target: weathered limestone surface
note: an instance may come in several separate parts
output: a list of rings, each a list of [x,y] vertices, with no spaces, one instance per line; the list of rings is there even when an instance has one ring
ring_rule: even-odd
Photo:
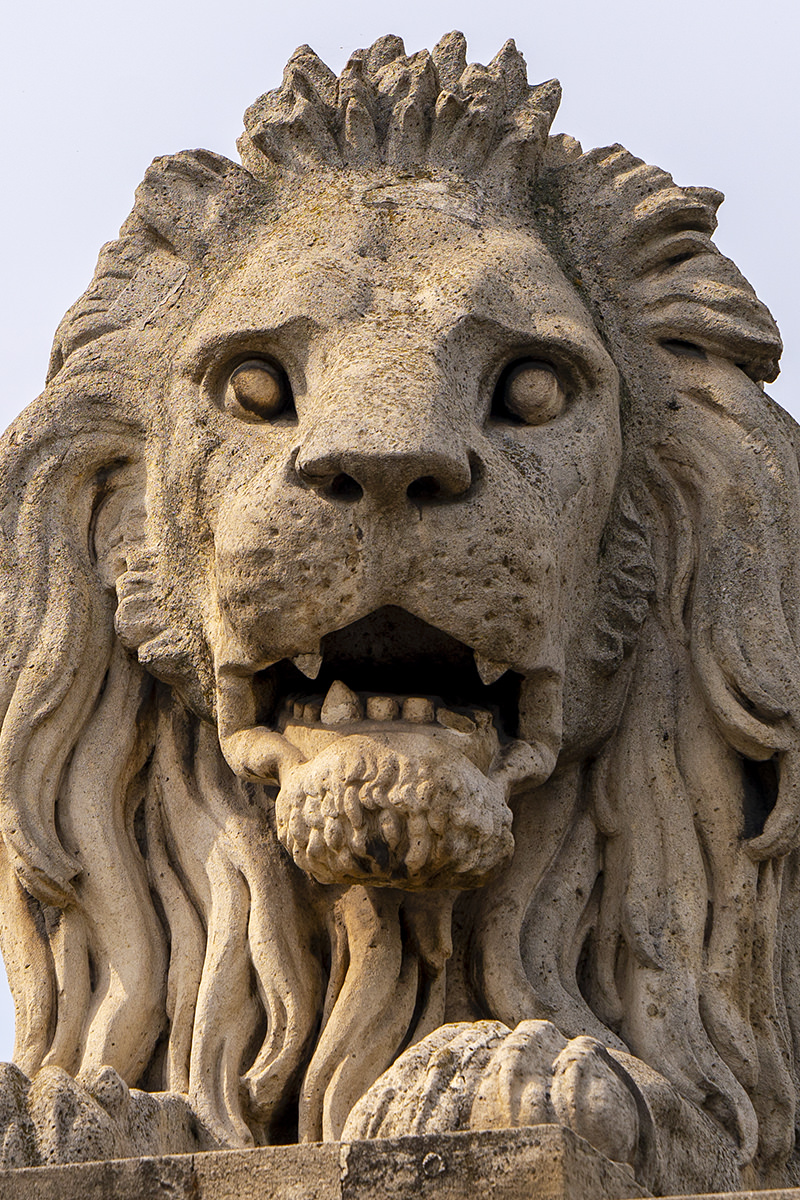
[[[433,1135],[352,1143],[324,1144],[154,1158],[0,1172],[0,1200],[165,1200],[286,1200],[476,1200],[621,1200],[648,1195],[624,1168],[609,1162],[568,1130],[551,1126],[523,1130]]]
[[[548,1179],[591,1196],[628,1178],[654,1194],[790,1185],[800,1179],[795,1133],[800,1083],[800,489],[796,426],[763,391],[777,373],[781,342],[771,315],[712,241],[720,194],[677,184],[618,145],[589,151],[550,129],[560,94],[555,81],[533,85],[512,42],[486,67],[468,63],[462,35],[414,55],[392,36],[354,55],[338,79],[307,46],[292,56],[281,85],[246,111],[240,164],[200,149],[154,160],[118,239],[102,249],[93,282],[58,327],[46,389],[5,435],[0,452],[0,938],[18,1015],[15,1064],[0,1068],[0,1165],[21,1170],[12,1187],[139,1187],[163,1169],[216,1196],[236,1171],[308,1170],[297,1188],[403,1189],[420,1168],[411,1137],[444,1138],[454,1167],[418,1186],[459,1197],[490,1161],[486,1188],[518,1185],[498,1145],[528,1163],[558,1147]],[[212,1152],[288,1143],[310,1146],[221,1159]],[[58,1163],[131,1161],[58,1173]]]

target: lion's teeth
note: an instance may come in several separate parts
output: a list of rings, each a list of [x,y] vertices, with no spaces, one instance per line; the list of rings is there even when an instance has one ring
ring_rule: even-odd
[[[432,701],[425,697],[409,697],[403,702],[402,711],[403,718],[410,722],[424,724],[434,722],[434,706]]]
[[[360,702],[358,696],[342,682],[337,680],[331,686],[323,703],[321,711],[321,722],[326,725],[336,725],[360,720],[362,715]]]
[[[296,667],[309,679],[315,680],[319,674],[323,659],[321,653],[303,653],[296,656],[291,660]]]
[[[510,669],[508,663],[496,662],[484,656],[478,652],[474,651],[474,658],[476,667],[479,675],[484,685],[489,686],[497,680]]]
[[[376,721],[393,721],[399,714],[399,702],[392,697],[372,696],[367,698],[366,705],[366,715],[368,719]]]
[[[462,733],[474,733],[476,729],[476,724],[470,718],[463,714],[454,712],[443,708],[439,708],[436,715],[438,723],[447,728]]]

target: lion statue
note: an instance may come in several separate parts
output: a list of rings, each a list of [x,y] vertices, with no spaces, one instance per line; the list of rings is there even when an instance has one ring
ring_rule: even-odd
[[[118,240],[103,248],[92,284],[58,328],[45,392],[9,429],[2,444],[2,945],[17,1013],[15,1057],[0,1077],[4,1165],[214,1146],[228,1147],[560,1122],[660,1193],[800,1182],[793,1155],[800,1066],[800,663],[800,485],[794,423],[762,390],[777,374],[781,340],[767,309],[711,240],[720,194],[686,187],[617,146],[586,152],[570,137],[549,135],[560,93],[555,81],[532,87],[512,41],[486,67],[467,63],[463,36],[454,34],[411,56],[394,36],[354,54],[338,79],[307,46],[291,57],[281,85],[247,110],[240,165],[202,150],[154,160]]]

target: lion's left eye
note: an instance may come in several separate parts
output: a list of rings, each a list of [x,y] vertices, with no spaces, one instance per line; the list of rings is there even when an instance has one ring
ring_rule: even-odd
[[[563,411],[566,399],[557,368],[549,362],[532,358],[517,361],[504,371],[498,383],[493,409],[495,415],[509,415],[526,424],[539,425],[554,419]]]
[[[226,384],[224,396],[225,408],[236,415],[265,420],[273,420],[282,414],[291,403],[291,391],[285,375],[279,366],[265,359],[251,359],[239,364],[231,373]]]

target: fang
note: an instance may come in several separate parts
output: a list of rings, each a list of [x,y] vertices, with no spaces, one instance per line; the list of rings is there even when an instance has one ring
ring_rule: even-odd
[[[495,682],[510,669],[509,664],[495,662],[487,658],[478,652],[474,651],[474,659],[477,670],[482,682],[485,686],[489,686]]]
[[[320,671],[323,659],[322,654],[318,653],[304,653],[296,656],[291,660],[298,670],[311,680],[315,680],[318,676]]]

